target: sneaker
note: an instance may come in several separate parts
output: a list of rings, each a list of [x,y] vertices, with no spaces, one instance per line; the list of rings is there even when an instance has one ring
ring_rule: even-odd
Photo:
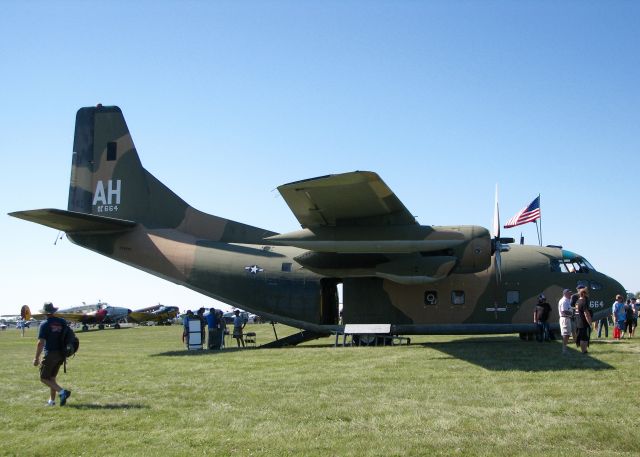
[[[46,406],[55,406],[55,401],[51,400],[48,400],[46,404]]]
[[[60,406],[64,406],[65,405],[67,400],[71,395],[71,391],[64,389],[62,389],[59,393],[60,402]]]

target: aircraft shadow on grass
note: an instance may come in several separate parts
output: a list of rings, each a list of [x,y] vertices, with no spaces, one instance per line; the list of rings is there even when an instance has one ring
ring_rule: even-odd
[[[69,408],[81,410],[117,410],[140,409],[148,409],[148,406],[142,404],[136,403],[131,404],[129,403],[110,403],[106,404],[88,403],[74,403],[66,405]]]
[[[448,355],[452,358],[463,360],[489,370],[496,371],[557,371],[590,369],[595,370],[605,370],[614,369],[614,367],[593,357],[589,353],[583,354],[572,345],[569,348],[569,354],[565,355],[561,354],[561,341],[553,341],[549,343],[525,342],[515,338],[506,336],[490,339],[472,338],[448,342],[426,343],[420,344],[424,347],[434,349]]]
[[[153,357],[168,356],[175,357],[173,356],[189,357],[208,356],[226,353],[255,349],[257,348],[239,348],[235,347],[233,348],[225,348],[221,350],[205,350],[207,349],[199,350],[185,350],[169,351],[150,355]]]

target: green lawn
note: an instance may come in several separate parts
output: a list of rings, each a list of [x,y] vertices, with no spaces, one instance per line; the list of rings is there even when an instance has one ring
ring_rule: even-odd
[[[424,336],[412,338],[412,346],[333,348],[331,338],[311,342],[296,348],[186,352],[180,341],[181,327],[166,327],[143,327],[80,333],[81,347],[77,356],[69,362],[68,373],[59,375],[60,383],[74,392],[66,407],[46,408],[47,390],[38,380],[37,369],[31,365],[34,353],[36,329],[29,329],[23,339],[15,329],[0,332],[1,391],[0,406],[0,455],[77,456],[125,455],[176,456],[192,455],[345,456],[465,455],[640,456],[640,439],[638,433],[640,340],[592,343],[589,357],[575,351],[562,357],[559,343],[522,342],[515,336],[461,337]],[[259,344],[273,339],[271,325],[251,325],[246,331],[257,331]],[[294,331],[278,325],[279,337]]]

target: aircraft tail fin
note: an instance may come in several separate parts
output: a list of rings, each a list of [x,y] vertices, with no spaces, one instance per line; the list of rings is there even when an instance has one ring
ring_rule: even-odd
[[[194,209],[145,169],[142,165],[120,107],[98,105],[77,110],[71,176],[67,211],[138,223],[149,229],[176,229],[199,238],[228,242],[263,243],[262,239],[276,233],[204,213]]]
[[[71,178],[68,205],[69,211],[134,221],[151,228],[168,227],[176,227],[181,221],[188,206],[184,201],[143,168],[120,107],[99,105],[95,107],[82,108],[77,112],[76,120]]]

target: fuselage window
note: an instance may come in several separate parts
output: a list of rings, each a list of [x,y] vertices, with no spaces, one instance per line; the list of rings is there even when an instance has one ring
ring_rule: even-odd
[[[590,289],[593,290],[601,290],[603,286],[599,283],[595,281],[590,281]]]
[[[438,295],[437,291],[433,290],[427,290],[426,292],[425,290],[424,301],[425,305],[428,305],[433,306],[437,305],[438,299]]]
[[[283,263],[282,264],[282,271],[285,272],[291,272],[292,270],[292,263],[285,262]]]
[[[465,295],[464,291],[456,290],[455,290],[451,292],[451,303],[454,305],[464,305],[465,301]]]
[[[511,290],[507,291],[506,296],[507,305],[519,304],[520,302],[520,292],[518,291]]]

